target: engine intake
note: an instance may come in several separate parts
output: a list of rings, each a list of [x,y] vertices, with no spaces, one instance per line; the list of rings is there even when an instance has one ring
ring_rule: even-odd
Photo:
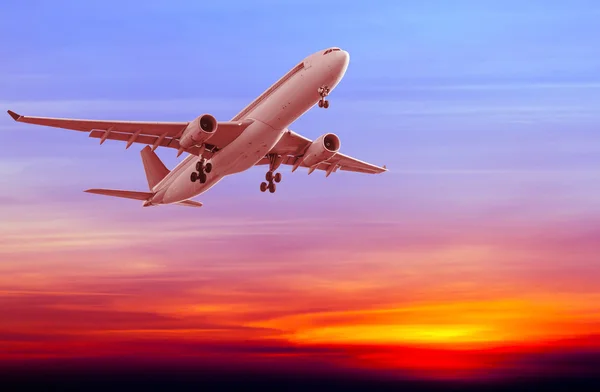
[[[321,136],[311,144],[304,155],[303,164],[309,167],[319,164],[333,157],[339,151],[341,143],[339,137],[332,133],[328,133]]]
[[[200,116],[188,124],[179,141],[180,146],[183,148],[189,148],[194,146],[198,146],[203,144],[212,137],[217,129],[218,123],[214,116],[209,114],[205,114]]]

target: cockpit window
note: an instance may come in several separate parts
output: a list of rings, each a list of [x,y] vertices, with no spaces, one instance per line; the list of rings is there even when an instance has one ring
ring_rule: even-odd
[[[326,55],[334,51],[339,51],[342,49],[338,48],[331,48],[327,50],[322,54],[325,55]]]

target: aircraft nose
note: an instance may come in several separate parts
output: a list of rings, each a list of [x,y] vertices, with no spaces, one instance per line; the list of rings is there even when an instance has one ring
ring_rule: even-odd
[[[344,75],[347,69],[349,62],[349,53],[343,50],[341,50],[333,53],[335,53],[335,62],[333,67],[335,72],[336,73],[340,76]]]
[[[332,48],[323,52],[321,57],[322,71],[321,75],[323,77],[322,81],[324,85],[328,86],[331,91],[341,80],[345,74],[349,64],[349,53],[339,48]]]

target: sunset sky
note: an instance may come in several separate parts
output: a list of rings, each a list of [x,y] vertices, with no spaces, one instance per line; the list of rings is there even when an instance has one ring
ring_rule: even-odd
[[[572,358],[600,350],[600,1],[377,1],[361,4],[338,0],[290,2],[104,1],[7,1],[0,14],[0,107],[26,115],[126,120],[188,121],[205,112],[226,121],[308,54],[335,45],[351,53],[346,76],[331,96],[329,110],[313,109],[289,128],[312,139],[328,131],[339,135],[344,153],[390,168],[388,173],[373,175],[339,172],[325,178],[323,174],[285,168],[275,195],[258,191],[266,169],[262,166],[226,179],[197,199],[205,204],[200,210],[173,206],[142,208],[139,202],[82,193],[86,188],[148,189],[137,145],[126,150],[123,142],[107,141],[102,146],[82,133],[14,123],[7,114],[0,117],[0,367],[23,360],[131,357],[172,361],[190,366],[301,369],[313,372],[361,370],[403,377],[446,378],[503,377],[552,371],[587,372],[595,363],[572,367]],[[170,169],[180,161],[172,150],[156,150]]]

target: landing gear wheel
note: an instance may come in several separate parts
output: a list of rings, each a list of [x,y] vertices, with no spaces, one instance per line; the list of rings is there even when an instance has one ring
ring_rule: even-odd
[[[261,192],[265,192],[267,190],[268,186],[269,185],[265,182],[263,182],[260,184],[260,188]]]
[[[278,172],[277,174],[276,172],[273,179],[275,183],[279,183],[281,181],[282,177],[281,173]]]
[[[202,170],[202,161],[198,161],[196,164],[195,169],[196,167],[196,171],[201,172]]]
[[[274,193],[276,190],[276,184],[272,182],[271,182],[268,187],[270,193]]]
[[[208,162],[207,162],[204,167],[205,174],[206,172],[207,174],[211,172],[212,170],[212,163]]]
[[[206,182],[207,178],[206,174],[201,172],[198,177],[200,181],[200,183],[204,184]]]
[[[198,179],[198,173],[196,172],[192,172],[190,178],[192,182],[196,182]]]
[[[265,178],[268,183],[272,182],[273,178],[273,173],[272,171],[268,171],[266,174]]]
[[[323,86],[318,88],[318,92],[321,98],[318,102],[318,106],[322,108],[328,108],[329,106],[329,102],[325,99],[328,95],[330,91],[328,87],[327,86]]]

